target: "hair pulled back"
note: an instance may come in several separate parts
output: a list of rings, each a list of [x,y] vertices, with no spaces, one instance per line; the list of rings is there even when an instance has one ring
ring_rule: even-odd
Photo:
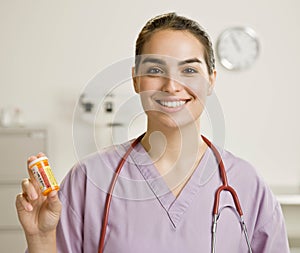
[[[215,68],[215,61],[212,43],[209,36],[203,28],[196,22],[192,20],[182,16],[177,15],[176,13],[172,12],[173,13],[168,13],[157,16],[149,20],[145,25],[140,32],[138,37],[136,41],[135,54],[136,58],[135,63],[137,67],[140,60],[138,56],[142,54],[143,47],[146,42],[150,39],[151,35],[155,32],[168,29],[173,30],[187,31],[194,35],[200,42],[204,46],[205,50],[204,55],[209,74],[212,74]]]

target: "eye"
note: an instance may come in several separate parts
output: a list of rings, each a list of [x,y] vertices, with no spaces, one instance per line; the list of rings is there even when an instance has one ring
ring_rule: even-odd
[[[157,67],[152,67],[147,70],[147,74],[153,75],[158,74],[162,74],[163,72],[164,71]]]
[[[197,73],[199,72],[195,69],[190,67],[188,67],[184,69],[183,72],[189,74]]]

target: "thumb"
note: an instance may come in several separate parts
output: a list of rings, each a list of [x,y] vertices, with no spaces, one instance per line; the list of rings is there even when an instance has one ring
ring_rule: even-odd
[[[57,191],[53,191],[49,193],[47,197],[49,210],[57,214],[59,214],[61,213],[62,205],[60,201],[58,196],[58,192]]]

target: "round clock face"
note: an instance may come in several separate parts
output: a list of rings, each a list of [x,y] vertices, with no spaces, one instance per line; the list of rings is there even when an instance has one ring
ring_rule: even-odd
[[[243,27],[233,27],[235,28],[230,28],[222,32],[217,42],[216,49],[217,56],[220,62],[226,69],[233,70],[240,70],[248,68],[254,63],[258,56],[259,50],[259,45],[257,37],[255,33],[251,28]]]

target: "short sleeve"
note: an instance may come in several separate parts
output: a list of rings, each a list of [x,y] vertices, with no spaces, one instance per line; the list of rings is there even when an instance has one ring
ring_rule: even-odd
[[[69,253],[82,252],[83,238],[83,219],[84,213],[85,191],[85,184],[86,178],[83,167],[78,164],[68,173],[61,185],[61,189],[59,192],[59,196],[63,206],[60,220],[57,229],[57,253]]]
[[[278,202],[273,210],[269,210],[273,213],[270,219],[261,227],[257,229],[254,233],[251,245],[254,253],[266,253],[270,252],[275,253],[290,253],[289,248],[285,224],[282,212]]]

